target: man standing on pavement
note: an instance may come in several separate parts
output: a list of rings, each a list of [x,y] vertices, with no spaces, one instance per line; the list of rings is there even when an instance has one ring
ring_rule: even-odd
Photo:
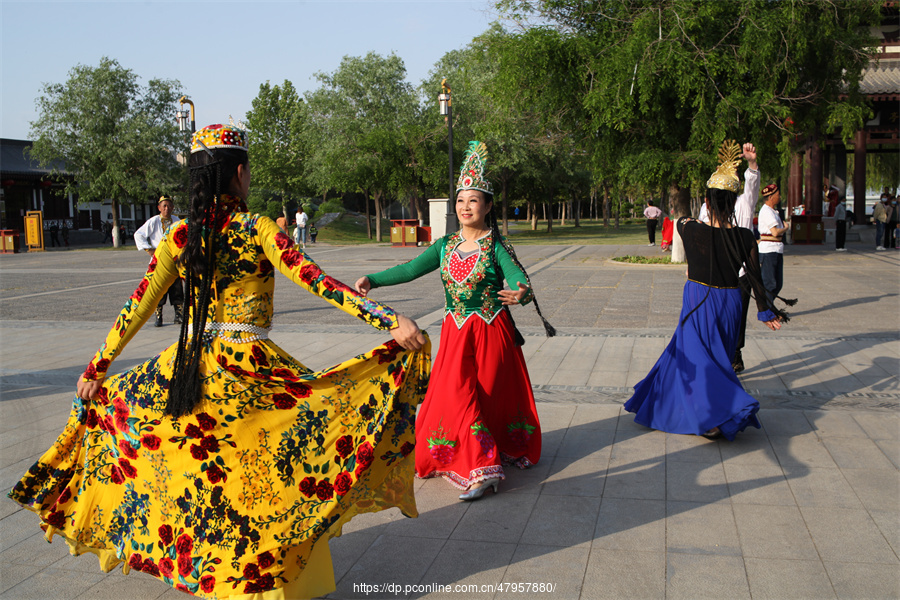
[[[144,251],[153,256],[157,247],[162,241],[166,230],[179,219],[172,214],[174,204],[171,198],[165,195],[160,197],[158,207],[160,214],[150,218],[134,234],[137,248]],[[177,279],[163,296],[156,310],[156,319],[155,326],[160,328],[163,324],[163,309],[167,296],[174,309],[175,313],[174,323],[178,324],[182,322],[184,297],[183,284],[181,280]]]
[[[295,234],[295,242],[301,245],[305,250],[306,236],[306,227],[308,220],[308,218],[301,203],[298,208],[295,218],[295,223],[297,227]]]
[[[845,245],[846,233],[846,197],[839,197],[839,191],[833,186],[829,192],[829,200],[835,199],[837,200],[834,211],[835,223],[835,250],[839,252],[846,251]]]
[[[889,216],[889,212],[890,208],[888,204],[890,197],[889,193],[883,193],[880,199],[875,205],[873,209],[872,219],[876,226],[876,232],[875,236],[876,250],[880,251],[885,249],[883,242],[886,236],[885,232]]]
[[[648,222],[646,222],[649,241],[649,246],[655,246],[655,234],[658,223],[658,219],[663,214],[660,208],[654,206],[653,200],[648,200],[647,202],[648,206],[644,209],[644,215]]]
[[[771,184],[762,189],[762,194],[765,199],[765,204],[761,207],[758,217],[758,224],[760,235],[758,250],[763,283],[772,304],[781,290],[783,283],[783,253],[784,249],[783,236],[787,229],[777,211],[780,203],[780,196],[778,184]]]

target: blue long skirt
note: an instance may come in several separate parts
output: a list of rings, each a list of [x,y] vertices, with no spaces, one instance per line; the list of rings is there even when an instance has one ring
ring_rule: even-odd
[[[731,365],[739,332],[742,311],[740,290],[713,288],[688,280],[684,288],[682,313],[671,341],[647,376],[635,386],[633,395],[624,408],[636,414],[635,422],[653,429],[680,434],[702,434],[716,426],[729,441],[748,426],[761,427],[756,415],[760,404],[744,390]],[[702,302],[701,306],[682,324],[687,314]]]

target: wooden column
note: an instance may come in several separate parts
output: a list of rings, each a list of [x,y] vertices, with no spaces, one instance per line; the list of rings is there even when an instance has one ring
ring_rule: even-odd
[[[794,153],[791,160],[787,193],[787,204],[789,214],[792,214],[793,209],[797,206],[803,203],[803,178],[804,174],[803,161],[803,153]]]
[[[807,214],[823,215],[822,205],[823,201],[823,153],[821,148],[818,143],[818,136],[814,135],[808,152],[809,160],[809,168],[807,176],[806,200]]]
[[[856,224],[864,224],[866,220],[866,144],[867,136],[865,130],[858,130],[854,135],[854,166],[853,181],[854,195],[853,210]]]

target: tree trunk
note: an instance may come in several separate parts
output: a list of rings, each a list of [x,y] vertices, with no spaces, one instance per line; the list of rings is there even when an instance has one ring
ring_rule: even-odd
[[[537,226],[537,213],[536,206],[533,206],[534,203],[531,201],[529,201],[529,211],[531,215],[531,230],[536,232]]]
[[[122,245],[122,241],[120,233],[119,222],[119,204],[116,198],[111,199],[112,205],[113,222],[112,239],[113,247],[118,248]]]
[[[553,222],[553,206],[551,203],[547,212],[548,216],[547,223],[547,232],[550,233],[552,232]],[[555,195],[555,191],[551,187],[551,192],[549,197],[552,199]]]
[[[369,205],[369,197],[370,193],[368,188],[364,190],[365,199],[364,197],[365,209],[366,227],[368,239],[372,239],[371,222],[370,218]]]
[[[609,188],[608,184],[604,182],[603,186],[604,190],[603,211],[603,221],[604,227],[609,227],[610,209],[610,201],[611,203]]]
[[[502,190],[501,194],[502,200],[502,236],[509,236],[508,227],[508,205],[507,186],[507,182],[505,177],[502,182]]]
[[[382,217],[382,210],[381,201],[382,191],[376,190],[373,195],[375,211],[375,227],[376,231],[375,236],[376,241],[381,242],[382,240],[382,223],[381,225]]]
[[[571,193],[572,197],[573,213],[574,227],[580,227],[580,218],[581,202],[574,190]]]

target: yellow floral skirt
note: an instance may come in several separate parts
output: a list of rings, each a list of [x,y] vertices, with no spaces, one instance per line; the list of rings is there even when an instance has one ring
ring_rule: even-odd
[[[424,396],[430,370],[430,344],[418,352],[405,351],[392,341],[326,370],[313,373],[270,341],[244,341],[240,334],[206,339],[201,368],[204,396],[191,415],[176,419],[163,415],[176,347],[126,372],[106,379],[98,398],[87,402],[76,397],[67,425],[57,441],[15,486],[8,496],[39,515],[48,540],[55,534],[65,537],[73,554],[96,553],[105,572],[123,563],[123,571],[141,570],[183,591],[208,598],[255,599],[310,598],[335,589],[327,541],[354,515],[397,507],[408,517],[417,516],[413,488],[416,407]]]

